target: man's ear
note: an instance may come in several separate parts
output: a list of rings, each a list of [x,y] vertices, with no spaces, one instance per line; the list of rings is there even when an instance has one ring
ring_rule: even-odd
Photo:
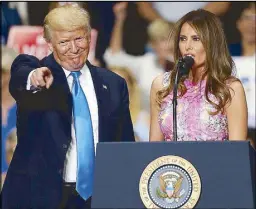
[[[53,46],[51,42],[47,42],[47,44],[51,52],[52,51],[53,53]]]

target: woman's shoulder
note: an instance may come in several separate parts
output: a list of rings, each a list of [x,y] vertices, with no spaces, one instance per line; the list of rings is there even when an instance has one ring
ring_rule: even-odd
[[[244,88],[242,83],[239,79],[235,77],[230,77],[232,78],[227,79],[226,84],[229,88],[230,86],[231,91],[231,95],[235,94],[236,92],[239,93],[240,91],[240,93],[244,92]]]
[[[239,93],[245,94],[244,93],[244,88],[240,80],[235,80],[237,81],[232,81],[234,82],[230,83],[230,87],[232,88],[234,92],[238,94]]]
[[[170,72],[166,72],[164,73],[159,75],[153,80],[152,84],[152,88],[156,90],[159,90],[163,88],[167,87],[170,81],[170,77],[171,73]]]

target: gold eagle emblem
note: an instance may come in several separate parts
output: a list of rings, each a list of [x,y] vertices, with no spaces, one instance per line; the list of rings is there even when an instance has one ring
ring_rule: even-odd
[[[158,197],[161,198],[167,198],[169,199],[176,198],[174,199],[179,198],[183,195],[180,192],[181,187],[183,179],[182,175],[177,178],[174,178],[174,176],[171,176],[172,178],[171,177],[170,179],[170,175],[166,175],[168,176],[166,177],[160,174],[159,179],[160,188],[158,187],[156,192]]]

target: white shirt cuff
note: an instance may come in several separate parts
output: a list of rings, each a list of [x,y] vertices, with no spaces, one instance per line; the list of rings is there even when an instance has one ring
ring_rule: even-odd
[[[30,72],[28,76],[26,88],[26,90],[30,90],[32,85],[31,84],[30,80],[32,73],[36,70],[34,70]]]

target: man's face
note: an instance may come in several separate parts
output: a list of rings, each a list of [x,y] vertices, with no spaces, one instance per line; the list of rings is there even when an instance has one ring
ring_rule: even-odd
[[[77,71],[81,69],[84,65],[87,59],[89,52],[90,39],[90,35],[85,28],[80,28],[75,30],[67,31],[52,31],[51,34],[51,40],[49,44],[50,49],[53,51],[53,54],[57,62],[63,67],[67,70],[72,71]]]

